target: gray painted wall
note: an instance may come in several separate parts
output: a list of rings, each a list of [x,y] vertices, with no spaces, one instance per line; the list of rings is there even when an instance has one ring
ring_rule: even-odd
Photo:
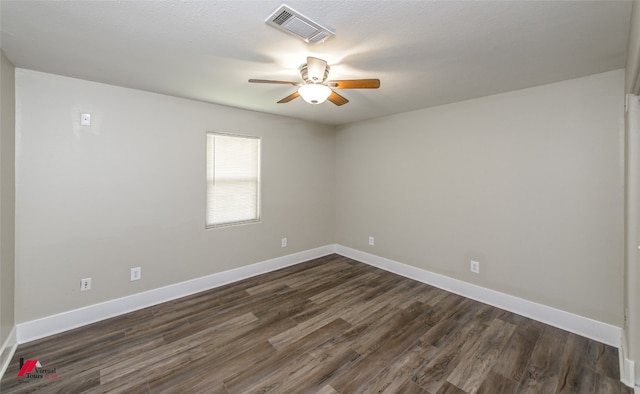
[[[0,346],[4,343],[14,326],[14,308],[15,286],[14,282],[15,252],[15,172],[15,88],[14,67],[0,49],[0,198]]]
[[[624,70],[619,70],[573,80],[357,123],[339,128],[336,147],[337,185],[336,241],[340,244],[620,327],[623,319],[624,213]],[[468,268],[472,259],[481,262],[480,274],[472,274]],[[368,246],[368,236],[375,236],[375,246]]]
[[[334,130],[330,127],[284,118],[21,69],[16,69],[18,112],[17,116],[16,255],[17,262],[16,319],[19,323],[105,301],[333,243],[335,224]],[[255,224],[205,230],[205,146],[207,130],[253,135],[262,137],[262,222]],[[142,281],[130,282],[130,267],[142,267]],[[79,292],[80,279],[92,277],[93,290]],[[81,112],[91,113],[92,126],[79,126]],[[288,237],[288,248],[281,248],[281,237]]]

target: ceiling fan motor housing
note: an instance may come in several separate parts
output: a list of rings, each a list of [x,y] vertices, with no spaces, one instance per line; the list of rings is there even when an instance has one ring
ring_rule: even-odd
[[[327,64],[325,68],[324,74],[322,80],[317,80],[313,78],[310,78],[308,74],[308,65],[309,64],[305,63],[300,66],[300,71],[302,79],[307,83],[324,83],[327,79],[329,74],[330,68],[331,67]]]

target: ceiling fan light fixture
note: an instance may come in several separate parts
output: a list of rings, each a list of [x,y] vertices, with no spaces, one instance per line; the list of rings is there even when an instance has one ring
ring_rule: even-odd
[[[330,95],[332,91],[329,87],[321,84],[312,84],[301,85],[298,92],[303,99],[307,102],[311,104],[320,104],[326,101]]]
[[[257,79],[249,79],[249,83],[264,83],[299,86],[298,90],[282,99],[277,102],[279,104],[287,103],[301,96],[307,103],[314,104],[321,104],[327,100],[339,107],[350,101],[336,92],[332,89],[376,89],[380,87],[380,81],[376,79],[331,80],[327,81],[330,67],[325,60],[309,56],[307,56],[307,62],[300,67],[300,74],[304,83],[284,81]]]

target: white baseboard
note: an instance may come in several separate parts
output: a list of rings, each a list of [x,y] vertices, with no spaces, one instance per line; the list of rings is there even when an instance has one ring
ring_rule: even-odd
[[[621,347],[622,328],[577,315],[510,295],[411,266],[344,246],[336,245],[336,253],[411,279],[419,281],[508,311],[554,326],[617,348]]]
[[[628,354],[627,343],[624,339],[621,343],[618,354],[619,354],[619,361],[620,381],[629,387],[635,387],[635,364],[633,360],[628,358]],[[636,385],[635,389],[637,392],[638,388]]]
[[[340,245],[328,245],[321,247],[273,259],[148,291],[23,323],[16,325],[17,343],[24,343],[137,310],[213,288],[296,264],[333,253],[337,253],[373,266],[503,309],[516,313],[606,344],[620,348],[622,330],[618,327],[486,288],[448,277]]]
[[[325,246],[269,260],[187,281],[109,301],[18,324],[16,328],[17,334],[17,343],[24,343],[117,316],[203,291],[222,286],[237,281],[276,270],[330,254],[335,252],[335,245]]]
[[[14,327],[9,334],[7,338],[0,348],[0,381],[5,373],[17,348],[18,342],[17,344],[16,327]]]

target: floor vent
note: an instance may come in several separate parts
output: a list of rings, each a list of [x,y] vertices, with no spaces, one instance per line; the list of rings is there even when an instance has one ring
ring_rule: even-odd
[[[283,4],[273,13],[266,19],[266,23],[278,29],[298,37],[309,43],[319,43],[334,35],[334,31],[304,16],[298,12]]]

